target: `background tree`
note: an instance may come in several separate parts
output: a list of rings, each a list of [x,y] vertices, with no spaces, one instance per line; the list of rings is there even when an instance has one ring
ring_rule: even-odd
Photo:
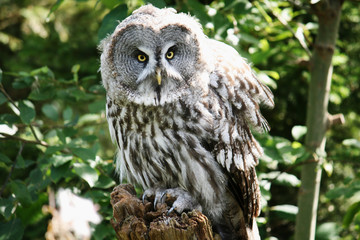
[[[98,52],[96,48],[99,41],[117,25],[116,21],[124,18],[144,2],[140,0],[96,0],[21,1],[3,0],[0,4],[0,91],[0,197],[0,239],[43,239],[50,216],[42,211],[43,205],[49,205],[51,194],[61,187],[70,189],[84,197],[90,198],[99,205],[103,221],[94,227],[93,239],[113,239],[115,234],[109,223],[112,214],[109,202],[111,189],[119,182],[112,162],[114,147],[110,142],[104,113],[105,93],[100,82]],[[310,79],[309,67],[310,53],[315,51],[313,43],[318,33],[318,20],[312,13],[308,3],[296,1],[256,1],[234,0],[196,1],[151,0],[157,7],[170,6],[198,17],[208,36],[231,44],[251,62],[260,79],[271,87],[275,95],[276,109],[264,113],[272,128],[270,135],[257,136],[266,152],[257,169],[262,191],[262,213],[258,221],[261,234],[264,239],[272,237],[287,239],[294,235],[301,167],[309,156],[304,146],[307,98]],[[326,156],[321,165],[324,171],[320,187],[316,239],[353,239],[358,236],[360,223],[359,171],[360,143],[360,93],[359,89],[360,63],[360,11],[356,1],[345,1],[343,5],[338,38],[333,58],[333,77],[329,97],[328,112],[333,113],[342,112],[347,120],[345,126],[336,126],[327,132]]]

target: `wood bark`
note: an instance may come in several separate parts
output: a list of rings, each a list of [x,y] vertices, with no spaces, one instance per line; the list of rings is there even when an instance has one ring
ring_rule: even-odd
[[[113,210],[113,218],[111,222],[114,229],[117,235],[118,239],[127,240],[185,240],[189,239],[208,240],[220,240],[219,235],[213,235],[211,224],[207,217],[200,212],[196,210],[178,215],[174,210],[169,215],[168,211],[174,200],[169,195],[166,199],[165,203],[158,203],[155,210],[153,204],[153,198],[143,201],[136,197],[136,193],[134,187],[129,184],[123,184],[114,188],[111,194],[111,202]]]
[[[317,16],[319,23],[319,27],[311,61],[311,80],[309,88],[306,125],[307,125],[307,132],[305,144],[309,152],[312,153],[313,159],[310,159],[307,164],[303,165],[301,172],[301,180],[302,184],[299,191],[298,205],[299,211],[296,219],[295,240],[311,240],[315,238],[316,222],[320,183],[321,179],[321,164],[325,154],[325,145],[326,141],[325,134],[329,123],[328,104],[332,73],[332,57],[334,53],[340,19],[342,1],[338,0],[322,0],[312,5],[312,9]]]

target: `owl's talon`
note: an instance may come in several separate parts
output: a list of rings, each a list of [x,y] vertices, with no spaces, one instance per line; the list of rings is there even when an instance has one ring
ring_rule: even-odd
[[[142,196],[142,203],[145,204],[145,200],[146,196],[144,193]]]
[[[170,208],[167,213],[167,216],[171,214],[175,208],[174,206]]]
[[[200,211],[202,211],[202,209],[201,205],[197,202],[195,198],[194,198],[186,191],[180,188],[171,188],[173,189],[168,189],[164,191],[164,195],[165,199],[168,195],[176,199],[173,203],[172,206],[167,213],[167,215],[168,215],[174,211],[180,214],[185,211],[187,210],[191,210],[196,209]]]
[[[151,197],[152,195],[154,198],[154,202],[153,204],[155,212],[157,209],[157,204],[160,203],[165,203],[166,199],[169,197],[175,199],[170,209],[168,210],[167,215],[175,211],[176,212],[180,214],[186,210],[188,210],[197,209],[201,211],[202,209],[199,203],[186,191],[180,188],[163,189],[163,188],[151,188],[144,191],[142,198],[143,203],[144,203],[146,199]]]

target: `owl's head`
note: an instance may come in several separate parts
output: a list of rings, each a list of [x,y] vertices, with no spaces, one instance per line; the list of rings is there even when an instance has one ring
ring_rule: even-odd
[[[186,92],[204,68],[204,61],[200,60],[207,54],[201,51],[203,42],[207,38],[203,33],[201,26],[196,20],[188,15],[182,13],[178,13],[173,9],[159,9],[150,5],[146,5],[133,12],[131,15],[120,23],[112,34],[102,41],[100,48],[102,50],[101,61],[101,72],[104,86],[107,91],[108,96],[113,100],[122,99],[140,104],[151,105],[161,105],[165,103],[173,101]]]

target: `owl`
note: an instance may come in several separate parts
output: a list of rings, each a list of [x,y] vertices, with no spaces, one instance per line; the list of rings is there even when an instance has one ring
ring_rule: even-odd
[[[214,230],[219,233],[222,239],[260,239],[255,219],[260,213],[260,193],[255,168],[262,153],[262,149],[254,138],[251,131],[261,132],[269,129],[267,122],[260,112],[259,105],[274,107],[273,96],[269,88],[260,82],[244,59],[231,47],[221,42],[210,39],[204,34],[201,26],[195,18],[170,8],[159,9],[151,5],[146,5],[135,11],[118,25],[113,33],[103,40],[100,45],[102,82],[107,94],[106,113],[111,137],[118,149],[116,164],[116,168],[121,178],[127,179],[130,183],[139,184],[144,188],[144,199],[154,194],[155,202],[163,202],[167,193],[177,198],[169,211],[180,212],[195,208],[204,212],[212,221]]]

